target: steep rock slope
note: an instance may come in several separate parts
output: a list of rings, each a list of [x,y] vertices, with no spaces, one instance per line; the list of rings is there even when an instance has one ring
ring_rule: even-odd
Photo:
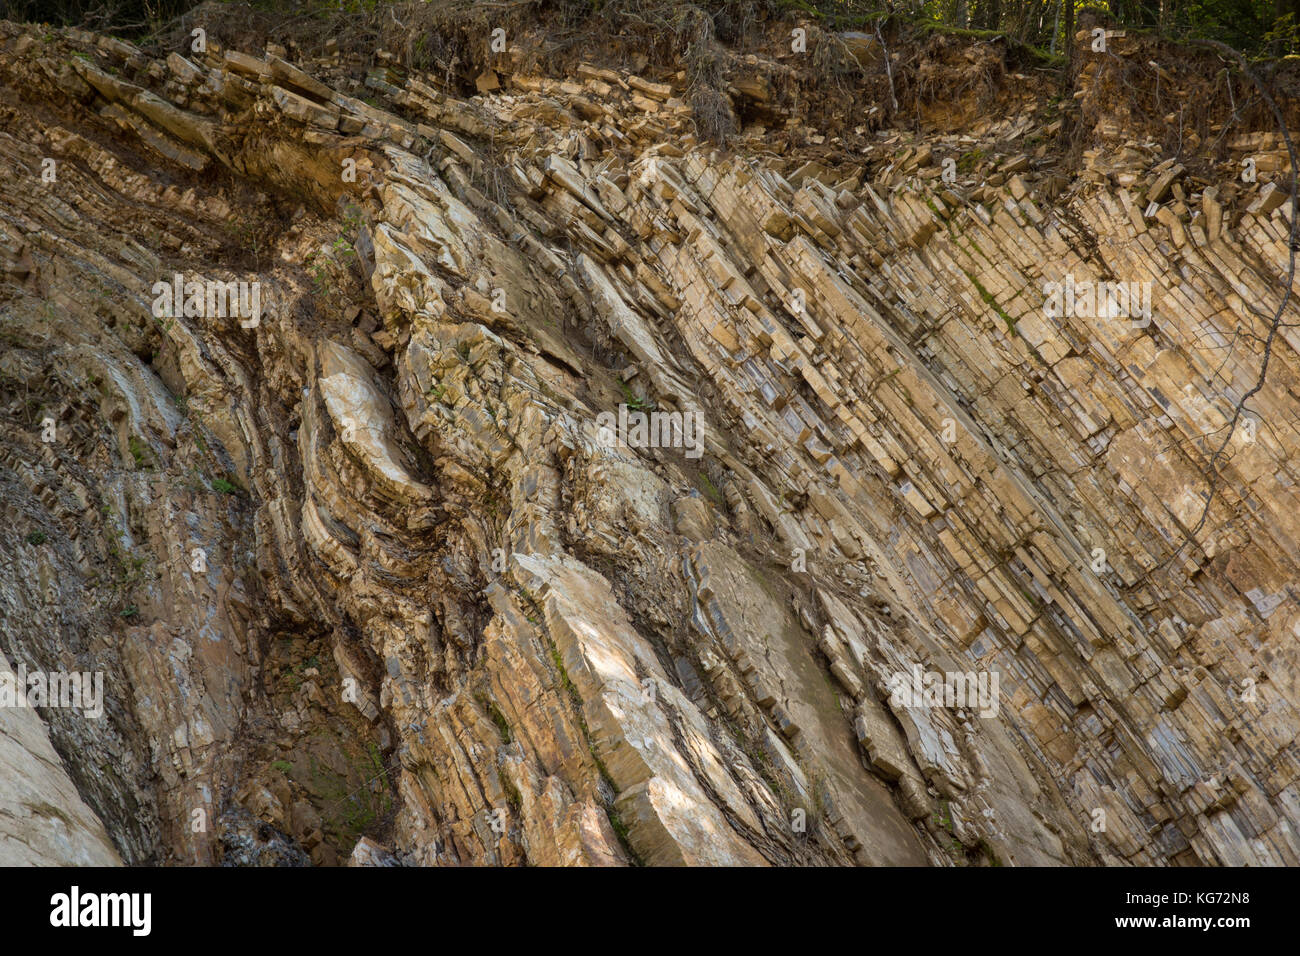
[[[585,65],[563,78],[530,74],[517,46],[500,57],[475,96],[395,64],[360,73],[343,57],[289,64],[286,50],[207,49],[155,59],[119,39],[0,24],[1,451],[2,652],[29,667],[104,672],[105,717],[50,707],[27,733],[33,761],[54,746],[66,769],[30,785],[75,818],[79,855],[105,854],[95,812],[124,862],[328,864],[394,855],[411,864],[1299,863],[1296,408],[1300,339],[1284,327],[1203,524],[1207,462],[1260,366],[1267,320],[1287,275],[1288,208],[1273,187],[1228,199],[1122,135],[1084,73],[1080,92],[1103,146],[1089,172],[1064,186],[1034,175],[1032,82],[1023,82],[1025,113],[928,138],[883,133],[856,163],[820,149],[776,155],[755,128],[722,151],[698,143],[678,79]],[[1070,279],[1152,283],[1153,320],[1045,313],[1044,283]],[[892,702],[890,677],[914,669],[999,674],[996,713]],[[702,454],[608,442],[597,416],[625,406],[699,416]],[[156,283],[259,282],[260,316],[160,305]],[[731,91],[742,112],[787,122],[758,81]],[[1239,145],[1277,176],[1280,144],[1260,130]],[[941,177],[943,155],[988,156],[979,175]],[[10,789],[0,789],[0,836],[24,832]]]

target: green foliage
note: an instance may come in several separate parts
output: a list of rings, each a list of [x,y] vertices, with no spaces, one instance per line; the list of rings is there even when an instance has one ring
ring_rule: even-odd
[[[128,447],[138,470],[145,470],[155,468],[155,463],[153,453],[149,446],[136,436],[132,435],[128,439]]]
[[[1166,33],[1214,39],[1240,50],[1250,56],[1283,56],[1297,52],[1296,20],[1300,5],[1291,0],[1175,0],[1161,10],[1158,4],[1145,0],[1115,0],[1121,22],[1145,26],[1156,26]]]
[[[305,263],[313,279],[314,293],[318,296],[327,297],[332,294],[332,289],[329,265],[329,257],[315,251],[308,256]]]
[[[997,313],[1004,323],[1009,333],[1016,333],[1016,322],[998,303],[989,291],[971,274],[967,273],[968,278],[975,286],[982,300]]]
[[[725,499],[721,492],[713,483],[706,472],[701,469],[699,473],[701,489],[716,504],[720,507],[725,506]]]
[[[523,803],[522,796],[520,792],[513,782],[506,776],[498,772],[498,779],[506,798],[507,804],[512,814],[518,816],[521,810]]]
[[[47,535],[42,531],[38,530],[29,533],[25,539],[29,545],[36,546],[43,544],[48,540]]]
[[[633,393],[627,383],[620,378],[618,380],[619,386],[624,396],[624,402],[630,411],[652,411],[656,408],[653,402],[641,399]]]
[[[505,716],[493,700],[483,693],[475,694],[476,699],[484,709],[497,728],[504,745],[512,742],[513,738],[509,724]]]
[[[116,27],[125,33],[139,38],[156,33],[162,23],[180,16],[195,5],[191,0],[0,0],[0,19],[39,23],[47,22],[57,25],[75,25],[94,30],[106,30]]]
[[[1003,37],[1047,62],[1058,61],[1067,44],[1067,22],[1078,26],[1080,13],[1092,12],[1119,28],[1156,31],[1171,38],[1196,37],[1218,39],[1254,58],[1300,54],[1300,0],[559,0],[538,6],[559,8],[566,30],[643,32],[687,70],[688,97],[703,135],[724,138],[736,122],[720,96],[725,87],[712,40],[731,45],[755,37],[771,22],[815,21],[824,30],[873,32],[878,25],[903,24],[984,39]],[[194,0],[0,0],[0,19],[68,25],[121,34],[143,43],[156,42],[168,24],[195,5]],[[384,22],[387,16],[404,17],[401,7],[440,7],[442,16],[453,20],[466,14],[450,0],[416,0],[245,0],[248,6],[288,22],[316,21],[362,32]],[[428,69],[447,50],[441,38],[420,33],[410,39],[408,52],[412,65]]]
[[[113,586],[115,594],[124,600],[134,588],[145,580],[148,557],[133,555],[122,550],[115,539],[107,548],[107,554],[115,571]],[[130,617],[139,613],[133,604],[121,613],[123,617]],[[111,514],[106,505],[106,514]]]
[[[552,659],[560,677],[561,683],[574,707],[581,713],[582,709],[582,701],[578,691],[568,674],[558,648],[552,647],[551,652]]]
[[[963,173],[968,173],[975,169],[978,165],[985,157],[984,151],[980,149],[975,149],[961,155],[957,162],[957,170]]]
[[[347,847],[354,845],[357,839],[392,809],[391,783],[380,753],[374,744],[369,744],[364,752],[356,757],[348,756],[350,766],[344,774],[324,764],[314,755],[310,756],[308,775],[312,789],[324,799],[322,814],[328,830],[340,835]]]
[[[1000,867],[1004,865],[993,848],[986,839],[980,838],[977,849],[991,867]]]
[[[224,478],[216,478],[211,483],[212,489],[217,492],[229,494],[236,494],[240,489],[238,485]]]
[[[1300,23],[1297,23],[1297,14],[1289,12],[1274,22],[1272,29],[1265,32],[1262,38],[1262,44],[1272,55],[1296,55],[1300,50]]]
[[[629,829],[616,808],[610,806],[605,809],[610,824],[624,850],[635,865],[645,865],[633,848],[629,838]]]
[[[253,221],[237,216],[225,223],[225,228],[236,245],[249,252],[255,264],[260,262],[260,254],[262,248],[256,225]]]

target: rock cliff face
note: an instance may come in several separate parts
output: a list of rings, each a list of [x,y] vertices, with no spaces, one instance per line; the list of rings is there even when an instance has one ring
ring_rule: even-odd
[[[369,71],[345,57],[207,45],[160,58],[105,36],[0,23],[0,558],[0,669],[104,675],[103,717],[75,707],[0,708],[0,862],[545,864],[1300,864],[1300,604],[1300,335],[1288,324],[1266,336],[1288,278],[1289,163],[1273,131],[1231,128],[1217,180],[1194,176],[1125,125],[1098,60],[1076,79],[1088,150],[1069,174],[1045,170],[1055,120],[1036,79],[1009,74],[992,113],[967,89],[964,125],[940,132],[856,131],[830,142],[779,106],[769,82],[798,62],[757,56],[729,95],[743,129],[722,149],[699,141],[682,75],[582,63],[562,76],[534,71],[517,39],[475,81],[407,70],[384,52]],[[992,700],[923,706],[896,692],[918,672],[994,677]],[[1086,283],[1125,283],[1120,307],[1080,305]],[[619,411],[667,424],[656,442],[618,425]],[[1234,423],[1234,407],[1255,385],[1267,350],[1268,376]],[[776,129],[800,133],[802,145],[768,148]]]

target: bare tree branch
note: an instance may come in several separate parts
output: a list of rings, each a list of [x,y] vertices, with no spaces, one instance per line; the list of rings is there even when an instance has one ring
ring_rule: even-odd
[[[1270,321],[1267,334],[1264,339],[1262,364],[1254,384],[1235,405],[1224,438],[1210,459],[1207,469],[1209,488],[1200,518],[1188,534],[1188,538],[1161,567],[1176,558],[1204,527],[1221,483],[1219,464],[1236,431],[1236,427],[1250,399],[1260,392],[1264,385],[1271,360],[1274,343],[1280,330],[1285,327],[1281,320],[1291,298],[1296,270],[1296,252],[1297,220],[1300,215],[1300,197],[1297,190],[1297,157],[1283,113],[1260,78],[1254,72],[1243,54],[1224,43],[1214,40],[1197,39],[1185,41],[1190,44],[1210,48],[1232,59],[1255,86],[1273,113],[1287,149],[1291,167],[1291,209],[1288,248],[1288,271],[1282,298]]]

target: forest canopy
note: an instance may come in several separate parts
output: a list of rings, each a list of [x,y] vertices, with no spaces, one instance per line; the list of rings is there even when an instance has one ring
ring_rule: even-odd
[[[1114,27],[1154,31],[1170,39],[1204,38],[1223,42],[1257,59],[1300,55],[1300,0],[693,0],[534,0],[539,13],[551,7],[572,23],[587,17],[600,18],[610,25],[667,7],[694,7],[705,12],[713,21],[719,39],[734,39],[754,24],[773,19],[813,18],[833,29],[848,30],[876,24],[887,18],[926,27],[1002,34],[1051,54],[1064,51],[1067,32],[1087,13]],[[79,26],[137,36],[161,33],[166,25],[195,6],[194,0],[0,0],[0,19]],[[248,5],[267,12],[324,17],[375,12],[388,5],[388,0],[253,0]]]

